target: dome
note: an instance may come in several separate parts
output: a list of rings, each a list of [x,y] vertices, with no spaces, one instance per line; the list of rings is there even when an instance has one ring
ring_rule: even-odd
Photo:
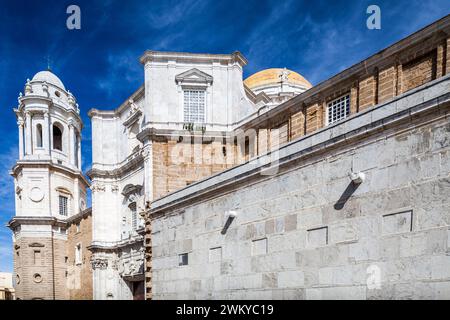
[[[60,88],[65,90],[65,87],[61,80],[54,74],[50,71],[40,71],[42,72],[38,72],[33,78],[32,81],[44,81],[48,83],[56,86]]]
[[[244,84],[248,86],[251,89],[261,88],[262,87],[281,83],[283,79],[287,83],[294,85],[305,87],[306,90],[312,87],[311,83],[298,73],[284,68],[272,68],[260,71],[250,76],[244,80]]]

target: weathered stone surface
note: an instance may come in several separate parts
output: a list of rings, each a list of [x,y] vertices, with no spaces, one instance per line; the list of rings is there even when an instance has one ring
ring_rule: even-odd
[[[399,132],[394,128],[367,139],[361,147],[356,143],[343,148],[339,154],[325,154],[304,166],[292,167],[290,171],[227,193],[226,198],[199,201],[189,204],[197,214],[195,220],[184,219],[183,224],[172,228],[164,227],[154,234],[155,250],[154,269],[158,271],[158,287],[154,291],[156,298],[164,298],[185,281],[202,297],[249,299],[253,297],[264,299],[278,298],[287,299],[449,299],[450,251],[450,185],[446,134],[448,123],[429,115],[428,122],[419,128],[411,121]],[[192,238],[192,263],[181,273],[170,271],[180,269],[172,258],[172,243],[183,244]],[[235,209],[238,215],[225,235],[220,234],[219,221],[215,228],[210,227],[216,217]],[[348,175],[355,169],[364,171],[366,179],[360,186],[354,187]],[[210,248],[222,247],[222,261],[209,263]],[[207,289],[202,283],[213,278],[214,286]],[[198,283],[192,281],[202,279],[200,290]],[[181,290],[177,297],[182,297],[185,291]],[[214,203],[213,210],[209,203]]]

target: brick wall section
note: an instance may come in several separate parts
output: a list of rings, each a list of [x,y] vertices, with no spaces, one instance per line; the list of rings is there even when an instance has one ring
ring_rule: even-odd
[[[366,78],[361,80],[359,84],[359,111],[365,110],[366,109],[375,105],[375,103],[376,97],[375,99],[376,85],[375,76],[371,75]]]
[[[321,127],[321,122],[320,107],[318,103],[312,105],[307,107],[306,112],[306,134],[308,134],[315,131]]]
[[[394,65],[384,69],[379,72],[378,79],[378,103],[382,103],[396,96],[397,77],[397,73],[396,66]]]
[[[90,214],[85,217],[75,221],[69,225],[66,255],[68,260],[67,263],[67,287],[70,300],[93,300],[93,294],[92,281],[91,252],[91,251],[86,248],[92,243],[92,218]],[[75,248],[77,244],[81,244],[82,252],[82,261],[81,265],[75,264]],[[80,226],[80,232],[77,232],[77,222]]]
[[[445,53],[446,47],[446,41],[438,45],[436,53],[436,78],[443,77],[441,76],[445,75],[446,67],[445,59],[446,51]]]
[[[432,50],[432,52],[422,57],[420,57],[408,63],[403,65],[402,70],[402,82],[403,86],[402,88],[404,92],[415,88],[428,82],[432,80],[436,77],[436,52]]]
[[[14,243],[14,273],[16,275],[16,295],[18,299],[25,300],[39,299],[50,300],[54,299],[59,300],[63,300],[68,298],[66,287],[66,280],[65,276],[66,266],[64,258],[66,241],[58,239],[53,239],[49,237],[35,238],[22,238]],[[35,261],[35,251],[39,251],[41,258]],[[38,274],[41,277],[39,283],[35,277]],[[18,278],[21,280],[17,283]]]
[[[293,140],[304,135],[305,129],[305,116],[304,109],[298,111],[291,116],[291,131],[290,140]]]
[[[192,183],[222,171],[234,165],[236,160],[231,158],[234,153],[235,146],[228,143],[224,144],[221,138],[214,139],[208,138],[203,139],[201,144],[197,143],[191,144],[190,138],[185,138],[182,142],[172,141],[153,141],[153,150],[154,198],[156,199],[166,194],[180,189]],[[242,152],[238,152],[239,157],[243,156]],[[257,144],[254,144],[255,149]],[[241,159],[242,163],[245,160]]]
[[[372,66],[365,75],[357,79],[353,78],[343,81],[334,87],[319,93],[309,102],[290,109],[288,114],[290,118],[289,137],[290,142],[306,134],[312,133],[326,125],[326,110],[327,106],[324,102],[328,102],[350,92],[350,114],[366,110],[378,104],[386,102],[397,96],[444,75],[450,73],[450,38],[445,38],[438,41],[434,38],[430,38],[403,51],[394,56],[388,57],[380,63],[380,67]],[[277,119],[269,119],[258,128],[259,133],[258,142],[260,146],[257,153],[264,154],[270,147],[270,138],[267,144],[266,133]]]
[[[446,46],[445,55],[443,55],[447,58],[443,61],[445,64],[445,74],[449,74],[450,72],[450,38],[446,39]]]

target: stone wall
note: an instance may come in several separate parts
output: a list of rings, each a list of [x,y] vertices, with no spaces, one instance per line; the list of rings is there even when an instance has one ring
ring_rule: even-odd
[[[92,240],[92,218],[90,214],[75,220],[70,223],[68,229],[68,236],[66,253],[67,261],[67,287],[70,300],[92,300],[93,296],[92,282],[91,251],[87,249]],[[81,262],[77,264],[75,260],[75,247],[80,244],[82,256]]]
[[[213,139],[206,137],[195,138],[185,135],[183,141],[178,142],[165,139],[152,142],[153,154],[153,198],[157,199],[171,192],[175,191],[195,182],[231,167],[236,162],[235,155],[232,148],[237,148],[232,144],[223,144],[221,138]],[[230,156],[234,158],[226,159],[227,150],[224,152],[223,148],[227,149]]]
[[[66,241],[64,240],[48,237],[22,237],[14,242],[14,271],[16,287],[16,295],[18,299],[25,300],[41,299],[48,300],[56,299],[61,300],[68,298],[66,287],[66,268],[64,259],[65,255],[65,248]]]
[[[152,298],[157,299],[379,299],[450,299],[450,197],[450,114],[447,79],[432,83],[387,104],[366,112],[292,143],[280,150],[280,167],[277,175],[261,176],[251,168],[251,162],[214,177],[195,186],[186,188],[153,203],[151,232]],[[360,185],[353,184],[348,176],[352,172],[364,172],[366,180]],[[230,210],[237,212],[237,218],[224,230]],[[188,265],[179,265],[183,254],[188,256]]]

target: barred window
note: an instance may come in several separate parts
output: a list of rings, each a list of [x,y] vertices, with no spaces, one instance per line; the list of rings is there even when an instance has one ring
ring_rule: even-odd
[[[206,95],[204,90],[184,90],[184,121],[191,123],[205,123],[205,113]]]
[[[131,211],[131,218],[132,226],[132,230],[137,230],[138,224],[137,210],[136,203],[132,203],[129,207]]]
[[[69,215],[68,214],[68,198],[65,196],[61,196],[60,194],[59,199],[59,214],[65,216]]]
[[[329,125],[346,118],[350,113],[350,95],[346,95],[339,98],[332,101],[332,102],[328,103],[327,112],[327,124]]]

